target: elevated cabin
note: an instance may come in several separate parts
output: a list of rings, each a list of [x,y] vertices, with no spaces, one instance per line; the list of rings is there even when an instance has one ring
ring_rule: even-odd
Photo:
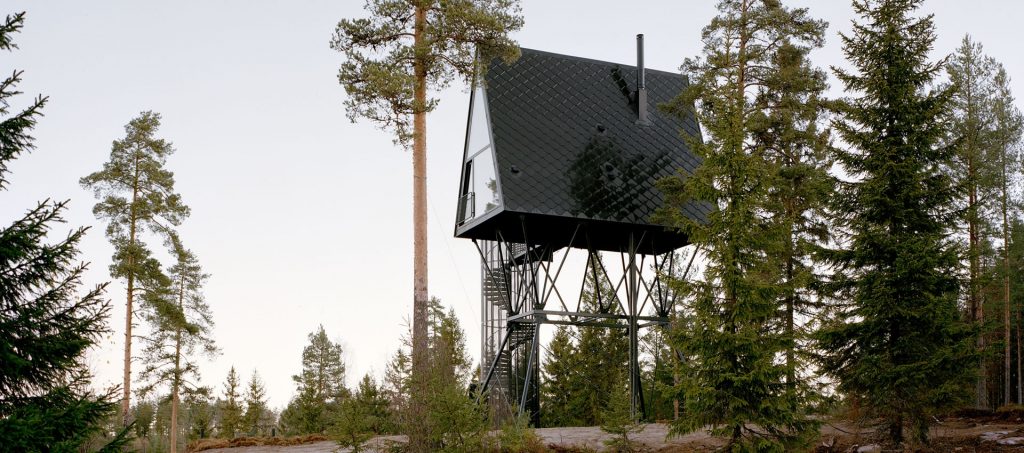
[[[675,73],[643,70],[642,35],[638,36],[638,65],[631,66],[525,49],[515,63],[494,62],[473,88],[460,181],[455,236],[475,240],[481,257],[481,387],[496,409],[508,407],[527,414],[536,426],[540,419],[540,333],[542,324],[583,325],[625,329],[630,345],[629,384],[633,414],[644,413],[638,345],[639,329],[666,325],[672,305],[668,290],[656,274],[645,279],[644,255],[655,255],[649,262],[660,271],[673,259],[666,253],[689,244],[686,236],[653,220],[665,201],[655,182],[680,170],[691,174],[700,163],[687,146],[684,135],[700,136],[694,118],[664,113],[656,106],[673,100],[687,87],[687,78]],[[580,301],[566,301],[558,289],[560,272],[570,251],[586,250],[588,260],[583,275],[603,279],[616,288],[614,298],[598,298],[597,307],[583,307]],[[618,283],[613,283],[599,258],[600,252],[620,252],[622,273]],[[684,214],[698,221],[705,219],[709,204],[692,203],[684,207]],[[564,249],[556,265],[554,252]]]
[[[476,83],[472,93],[460,185],[455,237],[546,246],[550,250],[569,247],[622,252],[631,233],[639,242],[638,254],[660,254],[687,245],[687,237],[654,222],[653,215],[665,201],[655,182],[681,169],[691,173],[699,163],[682,137],[684,133],[700,136],[695,119],[664,113],[656,106],[673,100],[689,83],[681,74],[643,69],[641,55],[637,67],[523,48],[521,58],[509,65],[497,59],[486,73],[483,83]],[[695,202],[685,208],[687,216],[703,220],[709,207]]]

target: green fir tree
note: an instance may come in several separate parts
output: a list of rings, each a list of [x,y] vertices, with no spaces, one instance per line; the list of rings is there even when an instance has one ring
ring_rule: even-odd
[[[665,328],[652,327],[640,338],[640,343],[643,371],[644,393],[647,416],[645,421],[656,422],[662,420],[671,420],[674,416],[675,392],[671,390],[675,382],[674,366],[675,360],[672,349],[668,343],[669,332]]]
[[[631,453],[637,451],[639,446],[628,436],[643,430],[643,425],[639,424],[638,420],[631,415],[629,390],[624,386],[619,386],[618,388],[614,388],[609,396],[608,404],[602,411],[602,421],[600,427],[602,431],[613,436],[604,443],[609,447],[609,451],[623,453]],[[626,382],[625,376],[619,378],[619,382]]]
[[[838,380],[838,391],[865,409],[866,414],[879,420],[889,443],[926,443],[931,416],[964,403],[977,363],[972,328],[960,318],[958,307],[960,254],[950,235],[957,222],[954,201],[957,194],[953,179],[942,169],[951,163],[957,150],[939,145],[946,130],[942,117],[951,107],[951,90],[931,88],[943,65],[927,59],[936,36],[931,16],[912,17],[922,0],[856,0],[853,7],[862,20],[855,23],[852,34],[842,36],[844,51],[853,70],[834,70],[852,97],[839,101],[834,126],[846,147],[835,154],[849,178],[839,181],[834,208],[840,248],[822,253],[828,264],[837,271],[828,286],[841,301],[836,319],[821,329],[819,346],[824,353],[823,370]]]
[[[584,426],[600,425],[611,396],[619,387],[624,386],[622,370],[628,370],[629,352],[629,342],[624,322],[616,321],[621,327],[585,326],[578,327],[578,339],[576,349],[578,355],[575,363],[579,372],[575,374],[576,384],[569,386],[577,391],[571,397],[573,410]],[[609,313],[621,310],[614,288],[602,270],[604,266],[600,255],[593,255],[589,262],[589,271],[585,277],[581,305],[584,311],[596,313]]]
[[[224,398],[221,402],[221,406],[220,411],[221,417],[219,433],[220,437],[230,439],[236,437],[242,428],[242,409],[239,377],[233,365],[232,366],[224,383]]]
[[[116,412],[115,389],[103,395],[91,390],[89,370],[84,357],[87,350],[98,343],[109,330],[107,322],[110,306],[103,296],[106,284],[80,292],[81,280],[87,265],[76,262],[86,228],[75,228],[63,238],[47,243],[49,231],[63,222],[62,215],[68,202],[42,202],[0,230],[0,444],[5,451],[36,451],[75,452],[88,447],[90,439],[104,428],[104,421]],[[34,147],[31,133],[47,101],[47,97],[37,97],[23,110],[11,112],[10,104],[17,91],[22,72],[17,71],[0,82],[0,191],[9,187],[9,163]],[[19,33],[24,23],[25,13],[7,15],[0,25],[0,51],[16,49],[12,34]],[[100,447],[99,451],[120,451],[128,430],[122,430]]]
[[[344,448],[351,448],[353,452],[361,451],[362,445],[374,435],[390,432],[389,422],[390,418],[387,399],[373,378],[368,374],[363,377],[353,397],[345,400],[340,404],[333,426],[330,432],[332,437]]]
[[[552,339],[547,347],[543,368],[542,397],[543,424],[548,427],[577,426],[583,425],[577,413],[578,405],[576,399],[579,394],[578,387],[580,383],[577,377],[579,357],[570,334],[570,327],[564,326],[558,326]]]
[[[245,395],[245,404],[246,408],[242,420],[243,428],[245,432],[252,436],[261,436],[266,434],[264,427],[264,416],[267,409],[266,390],[263,382],[259,375],[258,371],[254,370],[252,375],[248,383]]]

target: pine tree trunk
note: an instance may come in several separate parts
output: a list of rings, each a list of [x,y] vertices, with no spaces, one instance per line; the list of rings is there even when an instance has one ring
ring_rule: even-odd
[[[414,453],[425,453],[429,451],[425,401],[427,366],[427,315],[428,293],[427,254],[426,143],[426,68],[425,64],[427,48],[424,33],[426,25],[426,6],[417,3],[415,14],[414,49],[414,73],[415,77],[414,96],[413,173],[414,211],[413,215],[414,229],[414,293],[412,382],[413,388],[411,403],[411,425],[409,430],[410,450]]]
[[[175,338],[175,348],[174,363],[171,393],[171,409],[170,432],[170,449],[171,453],[177,453],[178,416],[179,402],[179,396],[181,381],[181,352],[182,338],[181,327],[176,329]],[[179,284],[179,289],[178,308],[184,313],[183,301],[185,290],[185,278],[182,274]]]
[[[125,340],[123,387],[122,416],[122,425],[127,427],[129,423],[131,379],[131,360],[132,326],[134,283],[134,255],[128,254],[129,263],[127,280]],[[137,220],[136,206],[139,190],[140,174],[138,153],[134,159],[133,193],[130,207],[129,242],[129,247],[133,247],[136,242],[136,228]]]
[[[981,305],[979,299],[978,277],[980,273],[980,266],[979,245],[976,173],[975,164],[973,156],[968,156],[968,189],[969,193],[968,216],[969,242],[969,304],[972,319],[980,328],[984,323],[984,309]],[[976,386],[975,404],[979,408],[989,408],[989,403],[987,387],[988,377],[988,372],[984,358],[979,358],[979,374]],[[979,352],[984,351],[985,347],[985,341],[984,334],[979,334],[977,338],[977,347]]]
[[[1017,315],[1017,325],[1014,327],[1017,332],[1017,404],[1024,404],[1024,387],[1021,376],[1021,317],[1020,306],[1017,306],[1015,311]]]
[[[171,453],[177,453],[177,438],[178,428],[177,424],[179,404],[179,385],[177,375],[177,371],[179,366],[180,350],[180,333],[179,331],[175,355],[175,381],[172,385],[171,404],[170,437],[170,449]]]
[[[793,282],[794,276],[794,260],[796,239],[794,235],[794,225],[793,220],[795,215],[792,198],[785,201],[785,215],[788,223],[787,228],[784,261],[785,265],[786,305],[785,333],[788,342],[785,353],[786,365],[786,381],[790,397],[790,402],[795,404],[796,374],[795,350],[796,344],[794,328],[795,306],[796,295]]]
[[[1008,221],[1008,193],[1005,154],[1006,150],[1004,146],[1001,167],[1002,178],[1001,183],[1002,218],[1003,236],[1004,241],[1003,248],[1003,273],[1004,319],[1004,362],[1005,368],[1004,405],[1012,404],[1011,389],[1011,323],[1009,273],[1009,259],[1008,248],[1009,244]]]
[[[133,272],[129,271],[127,286],[126,319],[125,328],[124,372],[123,379],[122,426],[128,426],[130,413],[131,366],[131,345],[132,317],[134,282],[134,277]],[[131,228],[133,238],[135,233],[135,225],[132,221]],[[133,260],[130,256],[128,260]]]

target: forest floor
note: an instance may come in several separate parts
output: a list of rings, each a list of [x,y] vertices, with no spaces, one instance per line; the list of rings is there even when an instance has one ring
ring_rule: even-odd
[[[1019,412],[1011,415],[989,415],[969,417],[946,417],[933,426],[930,433],[931,449],[922,451],[971,453],[978,452],[1024,452],[1024,420]],[[667,424],[647,424],[642,431],[631,436],[641,446],[640,451],[658,453],[681,452],[711,452],[724,445],[724,440],[710,436],[705,432],[692,433],[684,436],[667,438]],[[830,422],[822,426],[822,435],[815,452],[883,452],[875,443],[873,430],[845,422]],[[571,427],[567,428],[542,428],[535,431],[555,452],[577,452],[602,451],[609,436],[597,427]],[[336,444],[321,437],[311,437],[299,445],[259,445],[252,441],[234,442],[244,445],[230,448],[208,448],[223,445],[199,443],[205,453],[339,453],[349,451],[345,449],[339,450]],[[382,436],[371,441],[367,451],[385,453],[389,444],[404,442],[404,436]]]

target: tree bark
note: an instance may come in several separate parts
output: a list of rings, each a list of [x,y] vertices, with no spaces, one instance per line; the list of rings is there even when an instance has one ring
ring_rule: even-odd
[[[130,253],[127,260],[129,260],[127,282],[125,341],[123,385],[122,418],[122,426],[128,427],[129,422],[131,377],[131,352],[134,281],[134,256]],[[134,161],[133,192],[130,208],[129,247],[134,247],[136,240],[136,227],[137,219],[136,206],[139,190],[140,173],[139,164],[139,155],[135,154]]]
[[[174,383],[172,383],[171,400],[170,440],[170,449],[171,453],[177,453],[177,438],[178,428],[177,424],[179,404],[179,394],[180,380],[179,376],[180,366],[181,334],[179,329],[177,334],[175,354]]]
[[[972,135],[968,133],[966,154],[968,191],[968,208],[967,212],[969,248],[969,286],[968,303],[970,311],[971,320],[980,327],[984,324],[984,309],[979,302],[979,288],[978,277],[980,273],[980,252],[977,186],[977,173]],[[979,408],[989,408],[987,385],[988,375],[984,358],[982,356],[979,360],[979,374],[976,386],[975,405]],[[984,333],[978,335],[976,345],[979,352],[985,349]],[[968,124],[972,124],[972,104],[970,91],[968,89]]]
[[[411,425],[409,430],[410,450],[415,453],[425,453],[429,451],[425,402],[427,367],[427,314],[428,292],[427,252],[426,143],[426,82],[427,70],[425,62],[429,48],[424,32],[426,27],[426,6],[417,3],[415,13],[414,48],[414,73],[415,77],[414,96],[413,153],[413,171],[414,268],[413,361],[412,366]]]
[[[1002,153],[1001,166],[1001,198],[1003,237],[1004,241],[1003,250],[1004,330],[1004,362],[1005,368],[1004,405],[1012,404],[1011,389],[1011,324],[1009,266],[1009,256],[1008,249],[1009,245],[1008,218],[1008,190],[1006,154],[1007,150],[1005,146],[999,151]]]
[[[794,234],[795,226],[795,212],[794,201],[791,197],[785,201],[785,216],[787,224],[785,251],[784,252],[786,295],[785,306],[786,310],[785,331],[788,343],[785,351],[787,388],[790,393],[791,401],[795,403],[796,373],[795,349],[796,345],[794,325],[796,297],[796,293],[793,282],[795,265],[794,260],[797,239]],[[796,188],[791,186],[791,190]]]
[[[181,382],[181,350],[182,338],[181,327],[178,326],[175,335],[175,348],[174,365],[172,377],[171,400],[170,441],[170,449],[171,453],[177,453],[177,446],[179,397]],[[179,283],[179,289],[178,308],[184,314],[183,302],[185,290],[185,276],[181,275]]]

